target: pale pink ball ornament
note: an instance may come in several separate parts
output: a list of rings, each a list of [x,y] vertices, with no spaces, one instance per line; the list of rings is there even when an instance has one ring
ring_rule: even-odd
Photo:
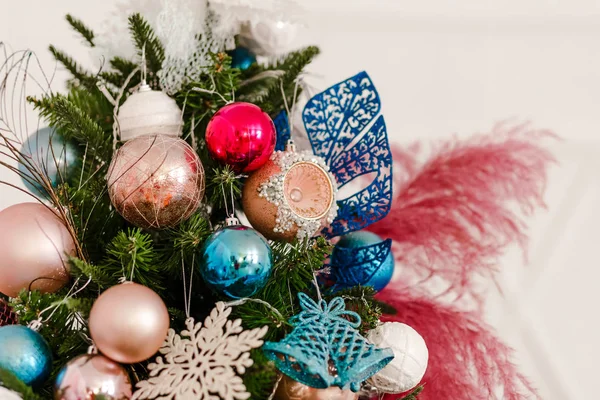
[[[54,400],[82,400],[87,399],[126,400],[131,398],[132,394],[132,385],[127,372],[123,366],[99,354],[91,354],[87,355],[82,355],[68,362],[61,370],[56,379],[54,386]]]
[[[358,400],[359,395],[349,390],[342,390],[341,388],[334,386],[328,388],[322,389],[313,388],[296,381],[284,375],[279,382],[275,398],[277,400]]]
[[[53,293],[63,287],[69,280],[69,268],[68,257],[76,254],[76,245],[69,231],[62,220],[50,209],[39,203],[28,202],[14,205],[5,209],[0,212],[0,273],[0,292],[11,297],[16,297],[21,289],[38,290],[45,293]]]
[[[370,383],[382,393],[403,393],[417,386],[421,381],[427,369],[429,355],[427,346],[421,335],[411,327],[405,324],[397,322],[386,322],[368,332],[367,339],[373,344],[379,347],[392,349],[395,357],[386,367],[370,378]]]
[[[95,345],[102,354],[117,362],[131,364],[146,360],[155,354],[162,345],[166,337],[169,326],[169,314],[163,301],[154,291],[142,285],[130,281],[107,289],[95,302],[91,310],[89,318],[89,330]]]

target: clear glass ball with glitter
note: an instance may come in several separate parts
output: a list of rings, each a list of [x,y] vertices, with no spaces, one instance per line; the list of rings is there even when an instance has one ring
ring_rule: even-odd
[[[296,238],[301,239],[314,236],[324,227],[331,223],[337,214],[336,196],[337,184],[324,161],[310,152],[296,152],[291,149],[281,152],[276,152],[263,167],[251,175],[244,186],[242,200],[244,211],[252,226],[269,239],[290,241]]]
[[[163,228],[175,226],[190,217],[199,207],[204,194],[205,178],[203,166],[196,152],[182,139],[164,135],[143,136],[132,139],[119,148],[112,160],[107,177],[108,189],[112,204],[125,219],[134,225],[143,228]]]

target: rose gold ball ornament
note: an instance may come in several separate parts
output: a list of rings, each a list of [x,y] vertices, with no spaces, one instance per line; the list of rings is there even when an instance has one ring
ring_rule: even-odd
[[[158,228],[173,227],[190,217],[199,207],[204,194],[205,180],[203,167],[197,153],[182,139],[161,135],[157,136],[142,136],[129,140],[116,153],[111,163],[107,178],[108,190],[112,203],[120,214],[130,223],[143,228]]]
[[[166,337],[169,326],[169,317],[166,306],[160,297],[152,290],[142,285],[131,282],[127,282],[107,289],[95,302],[91,310],[89,318],[89,331],[96,346],[101,353],[113,360],[122,363],[130,364],[143,361],[154,355],[162,345]]]
[[[337,214],[338,209],[336,204],[337,184],[324,161],[309,151],[303,152],[295,152],[291,144],[286,151],[276,151],[267,163],[248,178],[243,189],[242,203],[245,214],[253,227],[269,239],[290,241],[296,237],[300,239],[314,236],[320,229],[333,221]]]
[[[284,375],[278,385],[275,399],[280,400],[358,400],[359,395],[349,390],[342,390],[341,388],[334,386],[324,389],[313,388],[296,381]]]
[[[0,292],[11,297],[16,297],[21,289],[39,290],[45,293],[55,292],[64,286],[69,280],[69,270],[68,257],[75,254],[75,243],[63,221],[52,211],[42,204],[29,202],[17,204],[0,211],[0,279]]]
[[[132,387],[130,379],[127,372],[123,366],[101,355],[82,355],[72,360],[65,365],[57,376],[54,386],[54,400],[91,400],[95,399],[114,400],[121,400],[130,399],[132,395]]]

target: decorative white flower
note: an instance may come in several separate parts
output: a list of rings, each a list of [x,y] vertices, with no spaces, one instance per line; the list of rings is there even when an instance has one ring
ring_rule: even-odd
[[[263,343],[262,337],[267,333],[267,327],[244,331],[240,319],[233,321],[228,319],[232,310],[219,301],[204,322],[195,324],[192,318],[186,319],[186,328],[178,335],[170,328],[166,341],[160,351],[165,357],[157,357],[156,362],[148,365],[150,376],[148,380],[137,382],[137,390],[131,399],[192,400],[247,400],[250,396],[242,380],[237,374],[243,374],[253,363],[249,353],[251,349],[260,347]]]

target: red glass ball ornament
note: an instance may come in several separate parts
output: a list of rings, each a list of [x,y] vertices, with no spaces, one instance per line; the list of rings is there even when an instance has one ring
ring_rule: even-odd
[[[276,142],[276,130],[272,119],[256,105],[243,102],[237,102],[225,106],[216,113],[209,122],[206,132],[206,143],[211,157],[219,162],[229,165],[237,172],[249,172],[258,169],[268,161],[274,150]]]

